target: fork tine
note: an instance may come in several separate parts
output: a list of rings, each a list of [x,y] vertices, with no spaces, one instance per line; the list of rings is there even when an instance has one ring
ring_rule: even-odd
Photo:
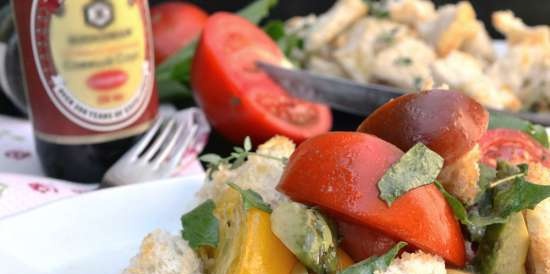
[[[159,129],[162,123],[165,119],[164,117],[158,117],[152,127],[148,130],[146,134],[141,138],[134,148],[130,150],[128,156],[132,158],[131,160],[135,160],[143,151],[151,141],[152,139]]]
[[[149,147],[144,155],[143,155],[141,159],[146,162],[151,160],[153,156],[157,153],[160,147],[164,142],[168,136],[170,132],[171,132],[175,122],[173,118],[171,118],[161,130],[160,134],[155,140],[153,144]]]
[[[169,140],[167,145],[162,148],[158,155],[155,159],[153,163],[153,168],[156,169],[160,166],[162,162],[166,160],[166,159],[177,143],[179,141],[180,137],[184,131],[187,127],[188,126],[184,123],[179,122],[177,126],[173,135],[172,135],[167,139]]]
[[[172,158],[168,164],[169,169],[173,169],[178,165],[181,160],[181,157],[184,152],[188,149],[191,142],[197,133],[198,127],[195,123],[191,123],[191,125],[188,129],[187,133],[185,136],[184,140],[175,151],[176,151],[172,156]]]

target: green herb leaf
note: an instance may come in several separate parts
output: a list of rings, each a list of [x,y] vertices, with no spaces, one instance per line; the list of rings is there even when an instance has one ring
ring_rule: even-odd
[[[505,128],[514,129],[520,130],[528,134],[544,146],[548,148],[549,146],[549,137],[546,128],[540,125],[534,124],[528,121],[505,114],[498,112],[491,112],[490,114],[489,129],[501,128]]]
[[[390,206],[398,197],[415,188],[432,183],[437,177],[442,167],[444,162],[443,158],[431,150],[422,143],[418,143],[402,156],[400,160],[393,165],[384,175],[378,183],[378,188],[380,192],[380,197]]]
[[[413,61],[410,57],[400,57],[394,60],[394,64],[398,66],[408,66],[412,65]]]
[[[244,190],[240,187],[234,183],[230,182],[226,183],[233,189],[239,192],[241,195],[243,201],[243,205],[245,210],[248,210],[252,208],[256,208],[268,213],[272,212],[271,206],[264,201],[260,194],[250,189]]]
[[[204,162],[215,165],[219,164],[222,160],[222,159],[219,155],[215,154],[204,154],[206,155],[202,155],[199,159]]]
[[[280,20],[271,20],[265,25],[264,30],[278,45],[285,55],[289,60],[297,65],[299,65],[297,61],[292,59],[293,56],[292,53],[295,49],[303,49],[304,44],[303,39],[296,35],[292,34],[286,32],[284,22]]]
[[[384,271],[388,268],[399,252],[402,249],[408,244],[404,242],[399,242],[391,249],[385,254],[379,257],[374,256],[353,265],[347,268],[338,274],[372,274],[376,271]]]
[[[243,17],[247,19],[254,24],[259,24],[262,19],[266,18],[269,14],[270,9],[279,2],[276,0],[257,0],[255,1],[239,11],[238,14]]]
[[[188,241],[190,246],[195,249],[204,246],[216,247],[219,240],[219,220],[214,216],[213,212],[215,208],[215,204],[212,200],[208,200],[203,203],[191,211],[181,217],[182,228],[182,238]]]
[[[459,199],[454,196],[445,190],[441,183],[437,181],[434,182],[437,187],[444,196],[451,207],[455,216],[462,224],[466,225],[470,225],[471,223],[469,219],[467,210],[466,209]]]
[[[389,12],[387,8],[381,1],[371,0],[364,0],[364,1],[369,7],[368,11],[369,15],[382,19],[390,17],[389,16]]]
[[[494,224],[499,224],[507,222],[509,216],[516,212],[519,212],[525,209],[532,209],[539,203],[550,196],[550,186],[533,184],[527,181],[525,177],[528,171],[528,165],[522,165],[514,166],[500,160],[497,165],[497,170],[492,172],[487,171],[487,167],[483,167],[482,174],[486,173],[480,180],[480,185],[486,185],[486,189],[476,203],[469,213],[469,219],[474,226],[481,227],[488,226]],[[485,181],[490,180],[490,182],[481,182],[481,180]]]

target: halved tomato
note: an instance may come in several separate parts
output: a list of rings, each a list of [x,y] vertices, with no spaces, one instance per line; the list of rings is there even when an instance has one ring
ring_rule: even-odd
[[[241,17],[228,13],[220,12],[210,17],[203,31],[192,65],[192,85],[197,100],[212,124],[220,133],[235,143],[241,143],[246,136],[250,136],[255,143],[261,143],[275,135],[285,135],[298,143],[312,136],[328,131],[333,123],[330,110],[327,106],[315,104],[290,97],[282,88],[275,83],[263,72],[256,67],[256,61],[263,61],[284,66],[286,59],[275,43],[260,29]]]
[[[166,2],[151,7],[151,21],[154,40],[155,58],[156,63],[159,64],[166,60],[170,56],[185,46],[198,36],[202,30],[208,18],[208,14],[203,10],[197,6],[190,3],[180,2]]]
[[[486,131],[488,126],[488,113],[479,103],[460,92],[444,90],[433,90],[401,96],[387,103],[374,112],[359,126],[358,131],[373,134],[389,142],[406,151],[420,141],[443,157],[447,163],[451,163],[472,149]]]
[[[302,143],[292,155],[277,188],[294,200],[308,204],[318,206],[330,214],[344,221],[359,224],[376,231],[382,232],[391,238],[406,241],[412,246],[440,256],[455,266],[463,266],[465,262],[465,253],[463,237],[459,226],[450,207],[441,193],[433,184],[423,186],[410,191],[400,197],[390,206],[379,198],[378,182],[386,172],[404,154],[397,147],[372,135],[356,132],[333,132],[314,137]]]
[[[550,169],[550,151],[543,146],[527,134],[521,131],[513,129],[500,128],[490,130],[483,136],[479,143],[482,154],[482,163],[496,168],[497,160],[504,160],[514,164],[529,163],[540,163]]]

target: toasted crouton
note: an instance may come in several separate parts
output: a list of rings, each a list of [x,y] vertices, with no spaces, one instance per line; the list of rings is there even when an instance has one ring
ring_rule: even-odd
[[[530,238],[530,243],[527,263],[528,273],[533,274],[546,274],[550,273],[550,244],[550,199],[547,199],[538,205],[532,210],[525,210],[525,216]],[[550,171],[541,164],[529,164],[529,170],[527,178],[531,182],[544,185],[550,185]]]
[[[388,2],[388,9],[391,20],[401,23],[406,24],[414,28],[417,24],[431,20],[436,16],[434,5],[431,1],[423,0],[392,0]]]
[[[189,246],[185,240],[178,236],[173,236],[166,232],[161,230],[155,230],[144,238],[138,255],[132,259],[129,267],[124,270],[123,274],[203,274],[203,268],[201,260]]]
[[[215,199],[228,188],[227,182],[231,182],[245,189],[250,189],[260,194],[265,201],[273,206],[288,200],[285,195],[275,190],[285,166],[283,162],[278,160],[256,155],[251,155],[245,163],[236,169],[229,169],[229,167],[223,166],[218,171],[213,174],[212,180],[208,180],[197,195],[202,200]],[[293,152],[295,147],[294,143],[285,137],[277,136],[258,147],[257,153],[277,158],[289,158]]]
[[[442,258],[429,254],[425,253],[421,251],[418,251],[414,253],[403,253],[400,258],[395,259],[388,268],[384,271],[380,271],[378,270],[373,273],[378,274],[446,274],[445,264]]]
[[[472,56],[463,52],[455,51],[450,54],[446,57],[438,60],[434,62],[431,68],[433,77],[436,85],[443,84],[448,84],[453,89],[461,91],[465,93],[483,105],[498,109],[506,109],[517,110],[522,104],[515,95],[507,89],[501,88],[490,79],[483,71],[483,64]]]
[[[361,83],[365,83],[370,81],[375,57],[376,53],[381,49],[390,46],[407,36],[407,26],[386,20],[367,17],[356,22],[351,29],[342,35],[343,45],[340,45],[333,53],[334,59],[345,71],[350,78]]]
[[[537,45],[550,46],[550,28],[547,26],[536,26],[530,27],[524,24],[524,23],[521,19],[514,16],[513,12],[508,10],[509,11],[497,11],[492,14],[492,23],[498,31],[505,35],[507,40],[511,45],[520,44],[526,44]]]
[[[459,49],[465,41],[473,37],[476,33],[476,27],[477,23],[475,11],[469,2],[464,1],[454,5],[444,5],[438,9],[437,15],[434,19],[419,25],[419,31],[423,38],[433,45],[440,56],[445,56],[455,50]]]
[[[378,80],[413,91],[417,91],[421,89],[426,85],[432,83],[432,78],[430,72],[430,65],[435,59],[435,54],[431,48],[423,42],[415,38],[406,38],[381,51],[376,57],[374,63],[373,76]]]
[[[315,23],[311,28],[305,40],[305,48],[309,51],[315,51],[331,41],[340,33],[359,18],[367,13],[368,7],[366,3],[362,0],[338,0],[331,9],[319,17]]]
[[[477,21],[475,26],[475,35],[465,40],[461,47],[461,50],[479,59],[483,60],[487,62],[492,62],[495,58],[495,53],[492,40],[487,31],[483,22]]]
[[[454,162],[445,166],[442,170],[438,178],[442,183],[446,190],[461,200],[464,204],[469,205],[473,204],[477,195],[480,190],[478,184],[480,173],[478,163],[481,158],[481,152],[477,144],[473,149]]]

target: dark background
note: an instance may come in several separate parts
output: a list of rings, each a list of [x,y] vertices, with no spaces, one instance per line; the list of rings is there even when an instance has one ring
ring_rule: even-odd
[[[476,1],[471,1],[476,10],[478,17],[484,21],[492,36],[496,38],[500,37],[498,33],[493,29],[490,23],[490,16],[493,11],[504,9],[511,9],[529,25],[544,24],[550,24],[550,0],[478,0]],[[318,13],[327,10],[334,2],[334,0],[279,0],[279,4],[274,9],[271,14],[271,18],[276,18],[285,19],[295,15],[305,15],[313,12]],[[192,0],[192,2],[204,8],[209,12],[213,12],[221,10],[234,11],[246,5],[251,0]],[[10,104],[0,91],[0,113],[15,115],[19,114],[17,110]],[[433,1],[438,5],[449,3],[454,3],[459,1],[441,0]],[[150,0],[151,5],[163,2],[166,0]],[[0,4],[4,5],[10,0],[0,0]],[[11,0],[14,1],[32,1],[30,0]]]

